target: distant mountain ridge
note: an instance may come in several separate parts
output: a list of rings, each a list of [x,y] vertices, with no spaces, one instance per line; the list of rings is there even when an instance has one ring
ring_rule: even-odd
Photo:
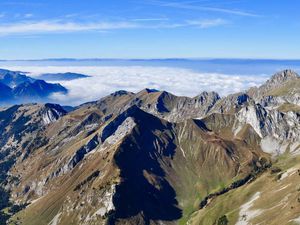
[[[76,73],[66,72],[68,73],[48,73],[42,74],[35,78],[49,81],[68,81],[77,79],[81,79],[90,77],[90,76],[82,74]]]
[[[34,79],[28,76],[21,72],[16,71],[12,71],[0,69],[0,92],[1,90],[0,99],[0,104],[12,104],[28,102],[45,101],[51,94],[56,93],[60,93],[65,94],[69,91],[66,88],[59,84],[54,84],[48,83],[43,80]]]
[[[8,70],[0,69],[0,81],[1,83],[6,85],[12,88],[16,87],[17,86],[22,83],[27,82],[32,82],[36,79],[34,79],[26,75],[25,74],[25,73],[17,71],[12,71]]]

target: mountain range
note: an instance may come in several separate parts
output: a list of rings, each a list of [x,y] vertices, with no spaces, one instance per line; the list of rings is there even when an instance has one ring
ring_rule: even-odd
[[[3,105],[16,104],[40,101],[47,101],[50,95],[56,93],[60,93],[65,94],[69,91],[66,88],[59,84],[47,83],[46,81],[39,79],[35,79],[24,74],[23,72],[0,69],[0,104]]]
[[[259,87],[254,87],[244,92],[221,97],[215,92],[204,92],[193,98],[177,96],[164,91],[145,89],[137,93],[118,91],[97,101],[83,104],[68,112],[61,105],[49,104],[30,104],[16,105],[0,109],[0,129],[2,136],[0,140],[0,216],[2,223],[39,225],[78,224],[167,224],[239,225],[248,224],[298,224],[300,220],[300,123],[300,76],[291,70],[285,70],[275,74],[264,84]],[[5,90],[6,84],[0,87]]]
[[[47,81],[68,81],[77,79],[81,79],[90,77],[90,76],[82,74],[68,72],[66,73],[47,73],[39,75],[37,78],[40,79]]]

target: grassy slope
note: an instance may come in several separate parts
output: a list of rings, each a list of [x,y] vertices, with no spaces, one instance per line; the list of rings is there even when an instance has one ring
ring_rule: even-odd
[[[294,224],[293,219],[298,218],[300,214],[300,204],[298,199],[300,195],[300,184],[299,186],[300,177],[296,169],[300,167],[300,156],[292,157],[288,155],[284,155],[274,163],[274,167],[278,167],[282,169],[283,173],[287,170],[293,168],[295,171],[285,178],[281,180],[278,179],[278,173],[271,173],[270,169],[253,182],[216,198],[204,209],[194,213],[189,221],[189,224],[205,224],[207,225],[214,224],[217,219],[224,215],[226,215],[229,221],[229,225],[234,224],[238,221],[240,209],[240,206],[248,202],[255,193],[260,192],[261,194],[259,199],[254,202],[253,209],[260,210],[261,214],[259,215],[251,221],[254,224],[266,224],[270,225],[287,224]]]
[[[185,225],[192,213],[198,209],[200,201],[208,194],[218,190],[230,184],[233,180],[239,178],[235,176],[234,166],[225,152],[223,146],[226,142],[227,147],[240,150],[236,154],[240,156],[241,164],[246,165],[251,161],[252,155],[247,151],[242,151],[246,149],[242,140],[247,139],[244,133],[248,133],[248,128],[243,129],[238,136],[240,140],[235,140],[235,146],[230,146],[231,135],[222,135],[222,138],[212,132],[203,132],[191,121],[186,130],[183,124],[177,136],[181,138],[178,144],[186,153],[186,157],[181,156],[181,149],[175,150],[179,156],[175,156],[173,167],[176,173],[170,176],[171,182],[175,187],[179,204],[183,211],[183,218],[178,222]],[[88,168],[83,167],[78,171],[73,173],[71,178],[56,192],[52,195],[47,196],[31,206],[23,212],[17,215],[24,218],[24,224],[39,224],[42,220],[44,225],[49,223],[54,216],[59,212],[67,194],[70,195],[75,185],[89,175],[92,169],[103,169],[98,166],[103,165],[101,161],[93,158],[97,163],[93,165],[92,162]],[[199,224],[207,224],[226,213],[226,208],[230,209],[237,207],[250,198],[254,192],[251,188],[243,198],[239,198],[231,205],[226,206],[227,203],[220,203],[221,211],[205,216],[205,223]],[[224,121],[228,121],[229,117],[224,120],[217,115],[211,124],[213,126],[217,120],[223,127],[209,127],[217,131],[217,133],[227,134],[231,133],[228,125],[223,124]],[[69,147],[64,152],[70,154],[87,140],[82,140]],[[237,219],[238,209],[233,212],[236,212],[228,214],[230,221]],[[62,221],[71,221],[77,218],[63,218]],[[76,196],[72,194],[74,202]],[[239,192],[239,189],[231,193]],[[220,197],[221,199],[228,194]],[[34,221],[30,219],[35,217]],[[244,171],[245,173],[250,171]]]
[[[178,146],[179,148],[174,158],[174,167],[176,176],[171,181],[175,188],[177,195],[177,199],[183,211],[183,217],[180,219],[179,224],[186,224],[193,212],[198,211],[200,202],[209,194],[220,190],[228,186],[233,182],[246,176],[250,171],[248,165],[252,160],[253,154],[243,142],[236,139],[231,144],[232,138],[227,136],[228,140],[219,137],[212,132],[207,133],[195,128],[195,124],[191,122],[183,125],[179,131],[179,135]],[[239,149],[235,154],[237,154],[240,161],[240,173],[237,173],[238,170],[235,163],[231,161],[224,148],[222,147],[226,142],[226,148]],[[185,152],[185,157],[181,154],[181,150]],[[220,129],[219,132],[224,133],[224,129]],[[188,139],[184,139],[185,135],[189,137]],[[254,145],[252,151],[256,152]]]

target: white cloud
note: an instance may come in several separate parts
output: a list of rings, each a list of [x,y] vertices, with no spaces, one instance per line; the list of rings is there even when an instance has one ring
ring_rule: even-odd
[[[170,2],[164,1],[148,0],[150,1],[145,1],[144,3],[158,6],[163,7],[175,8],[188,10],[205,11],[210,12],[214,12],[228,14],[240,16],[249,17],[259,17],[259,15],[252,13],[240,10],[233,9],[229,9],[217,7],[212,7],[203,5],[195,4],[191,4],[194,3],[202,3],[202,1],[180,2]]]
[[[27,35],[47,33],[60,33],[73,32],[96,31],[106,31],[110,30],[131,29],[169,29],[185,27],[193,27],[206,28],[220,26],[228,23],[226,21],[219,18],[218,19],[185,21],[173,23],[167,18],[141,18],[132,20],[115,22],[73,22],[62,20],[54,20],[32,21],[26,20],[19,22],[3,24],[4,23],[0,23],[0,36],[17,35]],[[34,15],[32,14],[24,14],[23,17],[28,19]],[[19,13],[18,16],[22,16]]]
[[[61,32],[69,32],[90,31],[101,31],[119,29],[123,29],[136,28],[138,25],[134,23],[124,22],[109,22],[79,23],[71,22],[53,21],[49,21],[45,20],[45,21],[34,22],[30,22],[26,21],[17,23],[9,24],[0,24],[0,35],[5,36],[3,35],[24,34],[46,33]]]
[[[167,21],[170,19],[168,18],[139,18],[131,20],[133,21],[144,22],[159,21]]]
[[[71,81],[59,82],[70,90],[68,96],[57,95],[53,96],[53,101],[61,104],[72,105],[77,105],[85,102],[97,100],[117,90],[124,90],[137,92],[145,88],[151,88],[168,91],[177,95],[189,96],[192,97],[197,95],[203,91],[215,91],[223,96],[248,89],[249,87],[263,83],[269,77],[253,75],[252,76],[234,75],[230,75],[214,73],[202,73],[187,69],[164,67],[125,66],[119,67],[102,67],[98,66],[82,67],[62,67],[58,66],[42,67],[8,67],[8,69],[22,71],[27,71],[32,72],[32,77],[42,73],[75,72],[90,75],[93,77]]]
[[[224,25],[228,23],[226,20],[218,18],[219,19],[203,20],[193,20],[187,21],[188,24],[192,26],[195,26],[201,28],[207,28],[219,26]]]
[[[24,13],[24,18],[29,18],[33,17],[33,14],[29,13],[25,14]]]

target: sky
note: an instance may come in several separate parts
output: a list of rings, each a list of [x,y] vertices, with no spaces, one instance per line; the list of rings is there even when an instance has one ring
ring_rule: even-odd
[[[56,58],[258,58],[281,59],[300,59],[300,0],[294,0],[84,0],[0,0],[0,59],[33,59]]]

